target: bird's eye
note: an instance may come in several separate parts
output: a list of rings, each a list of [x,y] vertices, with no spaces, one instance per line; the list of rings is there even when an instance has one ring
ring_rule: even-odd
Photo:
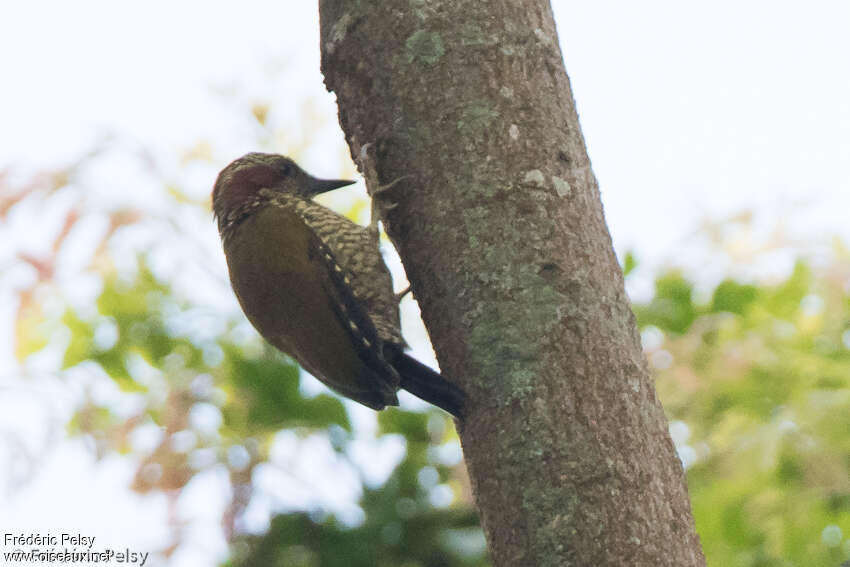
[[[289,176],[291,172],[291,168],[292,169],[290,164],[284,164],[281,168],[281,172],[283,176]]]

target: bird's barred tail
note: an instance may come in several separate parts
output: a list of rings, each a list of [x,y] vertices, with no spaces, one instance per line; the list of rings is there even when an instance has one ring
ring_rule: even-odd
[[[400,383],[401,387],[416,396],[446,411],[456,417],[461,418],[463,414],[465,399],[465,395],[461,389],[449,382],[438,373],[405,353],[400,353],[393,359],[393,365],[400,376]]]

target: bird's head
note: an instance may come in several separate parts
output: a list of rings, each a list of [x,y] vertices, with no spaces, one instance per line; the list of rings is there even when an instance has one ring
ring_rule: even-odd
[[[251,152],[233,161],[220,172],[213,189],[212,198],[214,212],[220,223],[231,213],[262,198],[259,190],[266,189],[276,192],[295,195],[308,199],[325,192],[354,183],[348,180],[326,180],[315,178],[304,171],[291,159],[281,155]]]

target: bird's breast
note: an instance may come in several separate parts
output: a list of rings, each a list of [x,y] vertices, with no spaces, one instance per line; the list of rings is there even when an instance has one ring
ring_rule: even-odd
[[[328,334],[328,329],[339,326],[324,289],[321,277],[321,266],[317,265],[310,248],[311,232],[294,211],[277,208],[266,208],[245,220],[230,240],[225,251],[233,289],[247,317],[264,338],[306,366],[315,366],[317,338]],[[348,340],[340,334],[339,340]]]

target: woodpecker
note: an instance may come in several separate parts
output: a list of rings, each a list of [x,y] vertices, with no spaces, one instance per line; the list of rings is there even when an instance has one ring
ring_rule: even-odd
[[[289,158],[277,154],[249,153],[226,166],[219,174],[212,193],[213,208],[227,262],[232,287],[248,320],[269,343],[296,360],[303,368],[337,392],[375,410],[398,404],[397,391],[402,388],[458,417],[462,416],[464,397],[462,391],[439,374],[403,352],[406,345],[400,330],[398,301],[393,292],[391,276],[380,254],[377,230],[363,227],[311,200],[314,196],[354,183],[346,180],[320,180],[308,174]]]

